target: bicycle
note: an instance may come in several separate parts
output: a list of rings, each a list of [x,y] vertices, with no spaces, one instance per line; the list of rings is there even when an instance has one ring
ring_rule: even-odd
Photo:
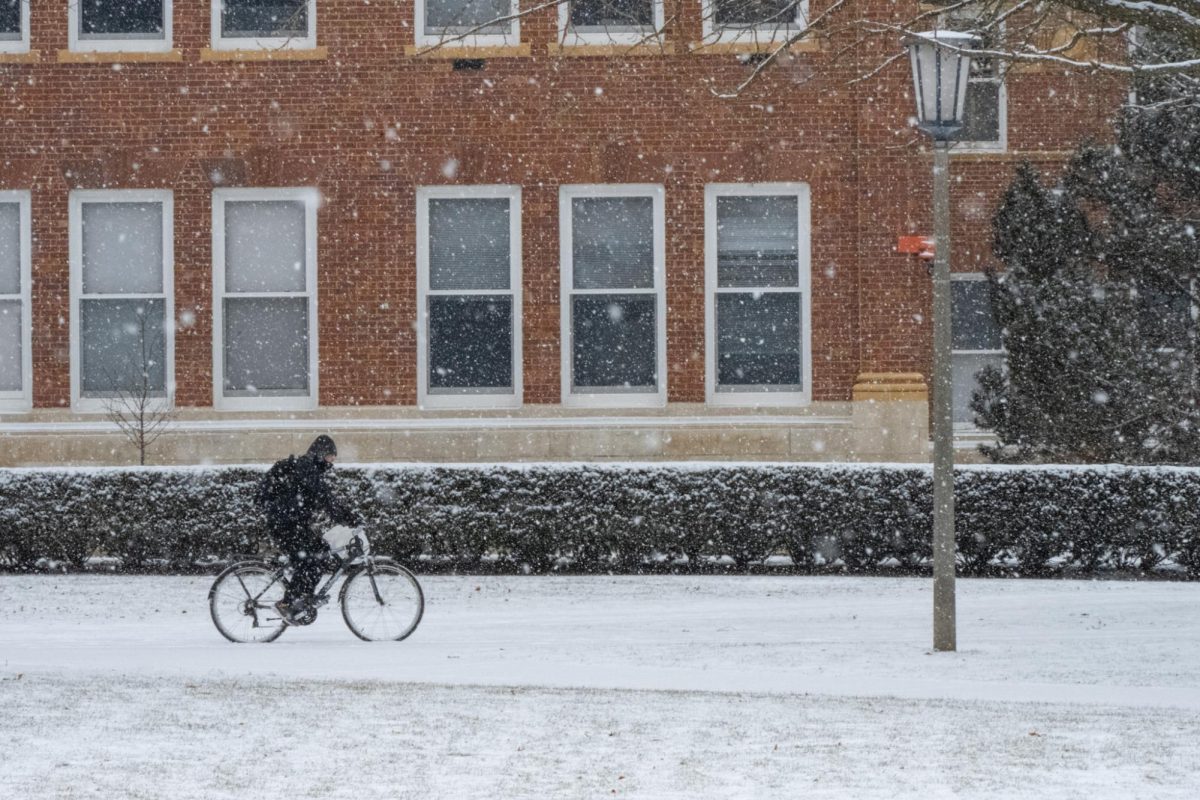
[[[306,609],[294,615],[292,622],[285,621],[274,605],[282,599],[287,588],[289,565],[277,558],[274,564],[260,557],[249,557],[234,562],[218,574],[209,592],[210,613],[217,631],[234,643],[267,643],[278,639],[290,625],[309,625],[316,620],[318,609],[328,603],[333,585],[340,577],[345,576],[338,597],[345,623],[354,634],[364,641],[402,641],[414,632],[423,617],[424,597],[420,584],[410,571],[386,558],[372,556],[366,535],[360,530],[338,527],[326,532],[325,537],[330,544],[333,572],[317,591]]]

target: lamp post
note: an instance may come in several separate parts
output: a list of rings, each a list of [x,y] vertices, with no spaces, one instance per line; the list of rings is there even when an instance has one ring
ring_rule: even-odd
[[[934,143],[933,198],[935,252],[933,268],[933,489],[933,546],[934,568],[933,646],[936,651],[956,651],[955,572],[956,551],[954,525],[953,446],[951,394],[951,294],[949,261],[950,239],[948,153],[949,141],[962,125],[970,59],[960,51],[975,44],[978,39],[967,32],[935,31],[916,34],[906,43],[910,53],[917,104],[918,127],[932,137]]]

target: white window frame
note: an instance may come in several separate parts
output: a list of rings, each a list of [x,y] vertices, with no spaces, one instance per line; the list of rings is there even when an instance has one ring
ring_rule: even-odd
[[[952,343],[951,356],[951,372],[953,376],[955,355],[988,356],[1001,356],[1004,360],[1001,369],[1006,369],[1007,364],[1006,353],[1005,349],[966,350],[954,348]],[[951,282],[977,282],[986,280],[986,274],[979,272],[970,273],[951,273]],[[973,422],[953,422],[953,428],[956,433],[975,433],[981,431]]]
[[[21,28],[21,34],[19,39],[5,40],[0,40],[0,53],[9,54],[24,54],[30,52],[30,0],[20,0]]]
[[[308,34],[302,37],[267,37],[263,38],[243,37],[224,37],[222,30],[221,10],[224,0],[211,0],[211,49],[216,50],[256,50],[265,49],[308,50],[317,48],[317,0],[307,0]]]
[[[523,339],[521,239],[521,187],[514,185],[478,185],[474,186],[432,186],[418,187],[416,195],[417,236],[416,249],[417,271],[417,371],[418,405],[423,408],[463,409],[518,409],[523,403]],[[430,393],[428,377],[428,300],[430,296],[496,294],[512,295],[512,393],[488,392]],[[428,203],[430,199],[483,199],[502,198],[509,200],[510,264],[510,285],[508,290],[430,290],[429,258],[430,257]]]
[[[808,26],[809,0],[801,0],[796,7],[796,16],[793,24],[784,26],[773,23],[769,25],[743,28],[725,28],[716,26],[715,15],[718,0],[700,0],[702,28],[702,41],[706,44],[718,44],[733,43],[750,45],[776,43],[785,41]]]
[[[68,47],[71,52],[169,52],[173,45],[173,0],[162,0],[163,12],[163,36],[158,39],[124,38],[103,39],[97,38],[80,38],[80,0],[68,0]]]
[[[811,292],[811,224],[809,184],[798,182],[775,183],[728,183],[708,184],[705,188],[705,378],[707,403],[716,406],[774,407],[808,405],[812,399]],[[767,196],[792,195],[798,199],[798,238],[799,276],[797,289],[764,288],[764,292],[797,291],[801,293],[801,326],[800,337],[802,386],[800,391],[718,392],[716,353],[717,340],[715,298],[718,292],[743,293],[756,290],[752,287],[718,289],[717,282],[718,233],[717,228],[717,198],[728,196]]]
[[[0,203],[17,203],[19,218],[19,291],[16,295],[0,294],[0,300],[19,300],[21,312],[21,391],[0,391],[0,413],[22,413],[32,410],[32,347],[31,270],[31,237],[30,190],[9,190],[0,192]]]
[[[665,18],[663,0],[651,0],[653,12],[653,30],[644,32],[628,31],[589,31],[581,32],[573,30],[570,26],[570,13],[572,0],[563,0],[558,7],[558,32],[559,42],[565,46],[596,45],[633,45],[656,42],[662,39]]]
[[[965,140],[953,140],[949,153],[1007,152],[1008,146],[1007,137],[1008,117],[1007,82],[1001,77],[983,79],[977,78],[968,78],[968,83],[995,82],[999,84],[998,99],[998,137],[996,141]]]
[[[666,405],[667,393],[665,255],[665,207],[663,186],[655,184],[579,184],[561,186],[559,202],[560,250],[560,307],[561,403],[568,407],[620,408],[627,407],[661,407]],[[655,335],[657,387],[653,392],[590,392],[573,390],[573,351],[572,298],[576,295],[593,295],[628,294],[655,295],[656,331]],[[649,289],[603,289],[573,290],[573,230],[572,199],[588,197],[650,197],[653,202],[653,287]]]
[[[213,407],[219,411],[303,411],[317,409],[319,400],[319,367],[317,257],[318,253],[317,212],[319,201],[318,191],[313,187],[215,188],[212,199],[213,280]],[[227,296],[241,298],[269,298],[304,297],[308,299],[309,373],[309,391],[307,395],[284,396],[228,397],[224,396],[224,301]],[[225,291],[225,203],[231,201],[302,201],[305,205],[305,236],[306,288],[305,292],[235,292],[227,295]]]
[[[173,192],[168,190],[120,189],[116,190],[72,190],[69,199],[69,256],[71,309],[70,318],[70,380],[72,410],[81,413],[97,413],[106,411],[110,398],[81,396],[81,305],[83,299],[157,299],[158,294],[82,294],[83,267],[82,206],[87,203],[162,203],[163,240],[162,265],[163,273],[162,288],[165,361],[164,369],[165,391],[164,406],[170,408],[174,403],[175,378],[174,365],[174,313]]]
[[[414,30],[415,44],[419,47],[427,47],[437,45],[445,47],[483,47],[512,46],[520,43],[520,31],[519,0],[510,0],[510,31],[505,34],[484,34],[478,33],[466,35],[453,34],[449,35],[427,32],[425,28],[425,13],[427,0],[414,0]]]
[[[989,78],[971,78],[968,74],[968,87],[973,83],[997,83],[999,87],[997,99],[998,107],[998,136],[996,141],[966,140],[953,139],[949,151],[951,155],[957,153],[1004,152],[1008,150],[1007,132],[1008,120],[1007,81],[998,68],[997,76]],[[938,15],[938,24],[943,26],[948,24],[945,15]],[[960,9],[964,16],[970,13],[970,6]],[[1001,30],[1004,30],[1004,23],[1001,23]]]

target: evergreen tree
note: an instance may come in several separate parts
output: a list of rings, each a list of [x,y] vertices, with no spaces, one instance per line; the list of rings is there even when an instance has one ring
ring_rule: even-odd
[[[978,425],[996,432],[997,444],[983,449],[994,460],[1149,463],[1200,463],[1200,376],[1197,369],[1197,288],[1200,284],[1200,253],[1195,234],[1200,207],[1200,98],[1191,79],[1173,76],[1142,81],[1119,127],[1117,147],[1084,146],[1076,153],[1057,188],[1046,188],[1035,170],[1026,164],[1018,172],[994,220],[994,253],[1004,267],[989,274],[993,306],[1007,353],[1007,370],[984,369],[972,405]]]

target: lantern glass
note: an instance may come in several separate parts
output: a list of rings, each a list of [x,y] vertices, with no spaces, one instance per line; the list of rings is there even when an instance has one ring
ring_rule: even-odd
[[[947,140],[962,127],[970,63],[970,57],[957,51],[974,46],[979,42],[973,34],[953,31],[932,31],[916,34],[908,43],[912,66],[919,127],[937,139]]]

